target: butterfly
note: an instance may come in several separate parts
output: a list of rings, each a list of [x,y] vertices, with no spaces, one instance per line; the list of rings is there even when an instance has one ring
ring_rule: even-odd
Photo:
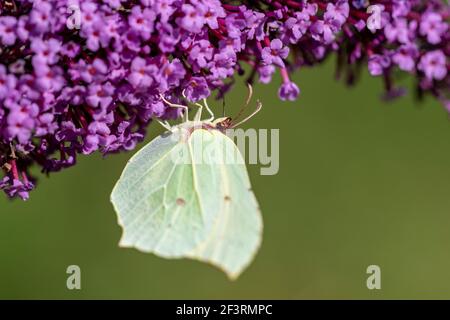
[[[224,132],[249,119],[261,109],[259,101],[256,111],[239,123],[235,123],[230,117],[215,118],[205,99],[202,104],[196,103],[199,108],[193,120],[189,120],[187,106],[171,103],[161,96],[162,100],[170,106],[185,109],[185,122],[172,127],[166,122],[160,122],[168,130],[153,140],[134,155],[127,164],[111,195],[111,201],[118,216],[118,223],[124,230],[119,245],[123,247],[133,247],[141,251],[152,253],[165,258],[189,258],[212,264],[225,272],[230,279],[236,279],[253,259],[261,244],[263,224],[258,202],[252,190],[244,159],[234,142]],[[203,106],[209,113],[211,118],[201,121]],[[249,103],[252,92],[250,87],[246,105]]]

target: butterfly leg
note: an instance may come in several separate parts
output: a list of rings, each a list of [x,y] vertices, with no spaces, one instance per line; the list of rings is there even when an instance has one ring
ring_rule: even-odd
[[[172,131],[171,125],[165,120],[163,121],[156,119],[157,122],[167,130],[170,131]]]
[[[178,108],[183,108],[185,111],[185,121],[188,121],[188,107],[184,105],[171,103],[171,102],[166,99],[161,93],[160,96],[160,97],[168,106]]]
[[[203,99],[203,101],[204,105],[208,112],[211,116],[212,117],[208,120],[210,121],[214,120],[214,114],[210,108],[208,104],[206,99]]]
[[[195,105],[199,107],[199,108],[194,118],[194,122],[198,122],[201,121],[201,118],[203,107],[204,106],[198,103],[195,103]]]

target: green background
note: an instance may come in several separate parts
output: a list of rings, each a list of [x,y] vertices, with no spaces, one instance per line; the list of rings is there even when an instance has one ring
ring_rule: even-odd
[[[231,282],[219,271],[211,266],[188,260],[167,260],[130,249],[122,249],[117,246],[121,233],[108,196],[132,152],[103,158],[99,155],[80,157],[78,165],[48,178],[40,176],[39,186],[28,202],[9,201],[2,195],[0,199],[0,298],[57,298],[68,299],[93,298],[194,299],[243,298],[324,299],[433,298],[450,298],[450,126],[446,112],[439,103],[430,98],[423,103],[415,103],[412,94],[391,103],[384,103],[379,98],[382,88],[381,80],[365,76],[355,88],[349,89],[333,78],[334,65],[331,61],[323,66],[299,71],[293,78],[302,90],[301,98],[294,103],[280,102],[277,97],[279,76],[271,86],[256,85],[254,96],[263,102],[264,109],[243,128],[280,128],[280,172],[274,176],[260,176],[258,165],[249,167],[252,182],[263,212],[265,227],[263,244],[255,260],[236,282]],[[72,264],[80,265],[82,272],[82,289],[70,291],[66,287],[66,267]],[[380,265],[382,273],[382,290],[368,290],[366,286],[366,267],[372,264]],[[227,96],[227,114],[232,115],[243,102],[247,91],[238,78],[239,85]],[[161,129],[159,125],[153,125],[146,140],[152,139]],[[214,110],[221,110],[219,101]]]

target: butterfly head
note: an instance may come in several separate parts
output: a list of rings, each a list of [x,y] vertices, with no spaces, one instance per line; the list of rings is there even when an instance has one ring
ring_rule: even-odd
[[[232,127],[233,123],[232,122],[232,118],[228,117],[220,117],[222,118],[215,119],[213,122],[213,126],[217,129],[223,131]]]

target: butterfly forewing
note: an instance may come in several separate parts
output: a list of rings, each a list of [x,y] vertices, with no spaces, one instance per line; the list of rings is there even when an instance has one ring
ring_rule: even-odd
[[[130,160],[111,194],[111,200],[117,212],[119,223],[123,229],[123,234],[119,245],[129,247],[134,247],[142,251],[155,253],[165,257],[179,257],[193,249],[208,236],[219,210],[216,205],[219,195],[219,173],[215,168],[205,164],[196,165],[191,161],[185,162],[183,157],[187,156],[189,160],[193,156],[189,140],[179,139],[176,135],[176,128],[175,133],[162,135],[158,137],[143,148]]]

